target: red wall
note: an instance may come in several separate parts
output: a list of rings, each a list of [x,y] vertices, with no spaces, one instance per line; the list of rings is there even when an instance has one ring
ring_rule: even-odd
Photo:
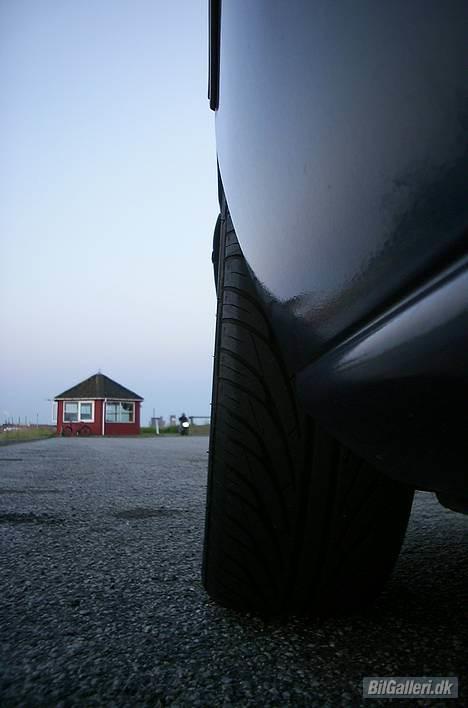
[[[94,411],[94,422],[77,422],[73,423],[69,422],[63,422],[63,401],[58,401],[57,412],[57,435],[62,435],[63,428],[71,428],[73,436],[79,434],[80,429],[86,425],[91,431],[91,435],[102,435],[102,422],[103,400],[95,400]],[[105,423],[105,435],[138,435],[140,432],[140,414],[141,402],[135,402],[135,423]]]

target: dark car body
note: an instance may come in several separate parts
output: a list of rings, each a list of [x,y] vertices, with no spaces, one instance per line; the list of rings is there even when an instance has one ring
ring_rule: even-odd
[[[466,406],[468,387],[468,192],[468,3],[456,0],[333,1],[211,0],[210,91],[211,107],[216,110],[216,133],[220,179],[237,235],[306,410],[329,428],[336,437],[391,476],[419,488],[435,490],[447,505],[468,509],[467,473],[468,443]]]

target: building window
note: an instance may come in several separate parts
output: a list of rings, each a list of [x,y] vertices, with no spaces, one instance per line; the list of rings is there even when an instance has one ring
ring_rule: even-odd
[[[113,423],[134,423],[134,408],[135,404],[132,402],[108,401],[106,404],[106,422]]]
[[[68,401],[70,402],[64,402],[64,411],[63,418],[64,422],[94,422],[94,403],[89,401],[81,401],[75,402]]]
[[[80,405],[80,420],[85,421],[85,420],[89,421],[93,419],[92,410],[92,403],[90,402],[81,402]]]
[[[79,404],[76,402],[65,402],[64,407],[64,421],[70,422],[74,422],[78,421]]]

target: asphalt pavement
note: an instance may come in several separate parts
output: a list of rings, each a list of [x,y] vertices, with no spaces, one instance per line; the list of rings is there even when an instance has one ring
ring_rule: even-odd
[[[164,437],[143,439],[57,439],[0,447],[0,707],[15,706],[327,706],[425,705],[429,706],[468,705],[467,637],[468,608],[467,603],[468,571],[466,549],[468,518],[443,509],[428,492],[417,494],[403,551],[388,589],[371,609],[348,617],[311,620],[269,621],[217,607],[205,594],[200,579],[208,439],[197,437]],[[362,676],[460,676],[462,699],[448,701],[362,701]]]

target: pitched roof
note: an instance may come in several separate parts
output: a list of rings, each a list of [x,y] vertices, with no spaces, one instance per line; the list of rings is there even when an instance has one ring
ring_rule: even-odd
[[[71,388],[56,396],[54,400],[65,399],[99,399],[136,400],[142,401],[144,399],[134,392],[122,386],[108,377],[101,373],[97,373]]]

